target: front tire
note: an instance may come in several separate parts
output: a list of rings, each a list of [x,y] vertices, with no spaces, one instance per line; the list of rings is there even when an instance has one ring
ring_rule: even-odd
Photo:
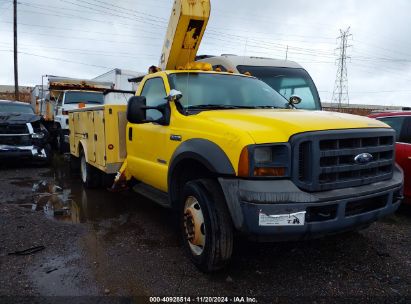
[[[203,272],[213,272],[221,269],[227,266],[231,259],[233,244],[233,228],[231,220],[220,185],[216,181],[209,179],[200,179],[186,183],[184,188],[179,211],[180,224],[184,247],[186,252],[194,264]]]

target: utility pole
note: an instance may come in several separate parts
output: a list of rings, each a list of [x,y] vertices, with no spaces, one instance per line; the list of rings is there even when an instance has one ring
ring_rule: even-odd
[[[332,100],[332,104],[337,103],[338,105],[338,109],[341,109],[343,103],[349,104],[348,84],[347,67],[347,59],[351,59],[347,54],[347,49],[352,46],[348,44],[348,38],[353,36],[349,33],[350,27],[348,29],[344,31],[340,29],[340,35],[338,38],[340,42],[340,46],[335,50],[339,50],[339,58],[337,59],[338,67],[335,83]]]
[[[17,48],[17,0],[13,0],[14,12],[14,59],[14,72],[15,92],[15,100],[19,101],[19,94],[18,75]]]

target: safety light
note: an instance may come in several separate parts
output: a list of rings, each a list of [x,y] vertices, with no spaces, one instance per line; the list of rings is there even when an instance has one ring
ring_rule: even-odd
[[[177,70],[193,70],[208,71],[212,71],[212,66],[210,63],[204,62],[195,62],[191,63],[188,63],[184,66],[179,66],[178,65]]]

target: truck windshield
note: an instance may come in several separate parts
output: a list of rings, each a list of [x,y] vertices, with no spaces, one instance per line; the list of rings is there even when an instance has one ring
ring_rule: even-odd
[[[64,102],[66,104],[75,104],[79,103],[92,104],[103,104],[104,102],[104,97],[102,93],[98,92],[85,92],[69,91],[71,92],[66,92]]]
[[[222,108],[226,109],[237,108],[285,108],[287,103],[285,99],[268,85],[258,79],[239,75],[233,75],[210,73],[176,73],[169,76],[171,87],[182,92],[183,96],[180,102],[186,109],[194,108],[203,109],[218,109]]]
[[[0,103],[0,113],[15,113],[30,114],[34,114],[34,112],[31,106],[29,105],[14,104],[11,102],[9,103]]]
[[[238,71],[241,73],[250,72],[252,76],[256,77],[263,81],[287,99],[292,95],[296,95],[302,98],[302,102],[296,106],[298,109],[319,110],[321,109],[320,99],[316,87],[309,74],[304,69],[298,68],[286,68],[263,66],[237,66]]]

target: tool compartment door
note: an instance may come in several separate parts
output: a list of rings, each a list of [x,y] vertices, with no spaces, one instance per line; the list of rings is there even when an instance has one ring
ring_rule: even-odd
[[[105,131],[105,127],[104,110],[96,110],[98,111],[93,111],[94,113],[94,135],[93,139],[94,141],[95,161],[97,165],[104,166],[106,165],[106,154]]]
[[[94,111],[88,111],[83,113],[87,116],[86,120],[86,124],[84,126],[84,133],[86,137],[87,141],[87,158],[89,163],[95,163],[96,161],[96,153],[94,141],[94,133],[95,135],[94,128]]]

